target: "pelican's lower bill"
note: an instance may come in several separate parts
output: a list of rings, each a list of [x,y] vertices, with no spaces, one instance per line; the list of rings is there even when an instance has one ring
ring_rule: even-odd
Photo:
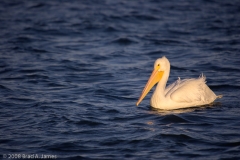
[[[170,63],[165,56],[160,58],[155,61],[154,68],[152,73],[136,104],[138,106],[147,94],[156,83],[158,83],[154,92],[151,98],[150,103],[152,107],[167,110],[192,107],[204,105],[212,103],[216,98],[220,98],[222,96],[216,96],[214,92],[206,85],[206,78],[203,74],[198,78],[194,78],[181,80],[180,78],[176,81],[166,87],[166,85],[170,72]]]

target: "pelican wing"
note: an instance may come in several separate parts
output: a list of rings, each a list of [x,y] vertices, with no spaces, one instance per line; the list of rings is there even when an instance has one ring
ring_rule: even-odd
[[[178,77],[178,80],[177,80],[173,83],[167,86],[165,90],[164,91],[164,95],[166,96],[170,94],[176,90],[178,87],[179,89],[179,85],[182,84],[180,83],[184,81],[181,81],[180,77]]]
[[[205,78],[203,75],[197,79],[188,79],[178,82],[178,85],[174,87],[174,88],[170,94],[171,99],[176,102],[180,102],[191,103],[193,102],[197,104],[199,102],[207,102],[211,99],[215,99],[216,98],[208,95],[212,95],[212,93],[215,95],[209,88],[205,83]]]

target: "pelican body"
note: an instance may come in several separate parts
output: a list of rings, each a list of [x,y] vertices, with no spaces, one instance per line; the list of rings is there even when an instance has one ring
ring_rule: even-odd
[[[154,85],[158,82],[158,84],[151,98],[150,103],[152,107],[165,110],[169,110],[176,109],[185,108],[204,105],[211,103],[217,98],[221,98],[221,96],[216,96],[214,92],[207,86],[205,81],[206,77],[202,75],[198,78],[180,80],[180,78],[176,81],[170,85],[166,87],[166,85],[170,72],[170,63],[167,58],[164,56],[155,61],[154,68],[151,75],[136,104],[138,106],[143,99]]]

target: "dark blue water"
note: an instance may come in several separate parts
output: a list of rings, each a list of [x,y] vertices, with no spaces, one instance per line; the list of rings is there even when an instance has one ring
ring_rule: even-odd
[[[29,158],[34,154],[40,157],[44,155],[51,155],[58,159],[240,159],[240,56],[240,3],[236,0],[229,1],[205,0],[193,1],[189,0],[145,1],[112,0],[98,1],[41,1],[1,0],[0,5],[0,155],[3,159],[14,158],[12,154],[18,154],[18,159]],[[212,105],[208,105],[203,107],[170,111],[154,110],[149,104],[152,90],[137,108],[135,104],[152,70],[154,61],[165,55],[171,63],[170,83],[179,78],[196,78],[202,73],[206,74],[208,86],[218,95],[222,94],[223,98],[218,100]]]

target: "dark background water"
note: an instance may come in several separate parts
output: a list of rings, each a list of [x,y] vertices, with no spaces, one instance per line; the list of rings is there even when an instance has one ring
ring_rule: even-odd
[[[90,1],[41,1],[1,0],[0,5],[0,153],[1,158],[9,154],[29,155],[33,154],[56,155],[58,159],[209,159],[240,159],[240,73],[240,2],[236,0],[203,0],[196,1],[186,0],[148,1],[143,0],[135,1],[120,0]],[[151,108],[149,104],[151,93],[145,98],[139,107],[134,106],[150,74],[155,60],[165,55],[171,63],[170,83],[179,78],[192,78],[197,77],[203,72],[207,78],[207,83],[216,94],[222,94],[223,98],[218,100],[212,105],[196,108],[171,111],[164,111]]]

